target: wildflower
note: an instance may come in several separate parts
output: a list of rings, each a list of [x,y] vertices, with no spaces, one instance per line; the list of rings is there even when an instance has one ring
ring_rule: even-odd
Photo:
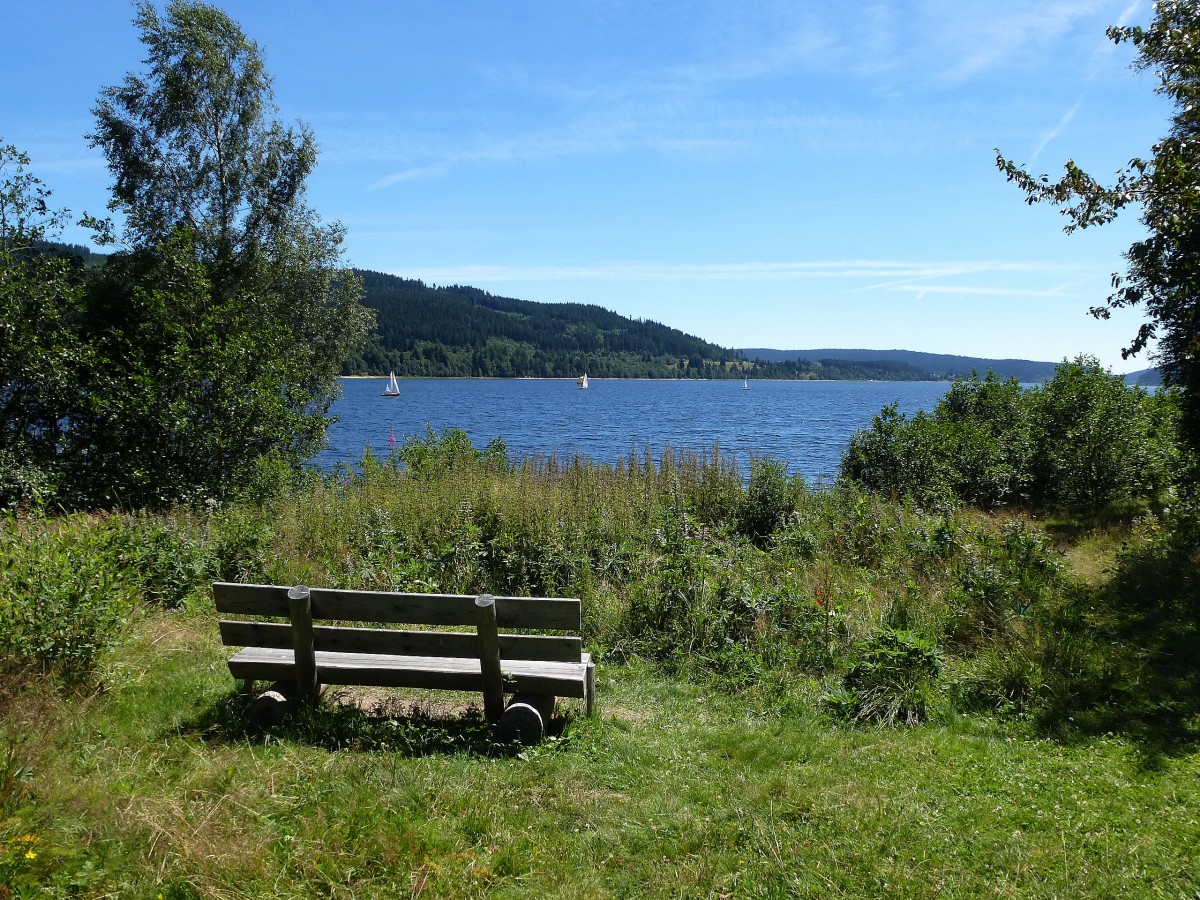
[[[32,860],[36,858],[37,853],[31,849],[30,849],[25,852],[24,857],[26,859]]]
[[[37,843],[38,839],[37,835],[33,833],[27,833],[18,839],[19,842],[26,843]]]

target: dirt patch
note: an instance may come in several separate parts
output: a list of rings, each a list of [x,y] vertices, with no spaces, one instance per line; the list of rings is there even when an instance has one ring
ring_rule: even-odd
[[[480,714],[480,703],[462,695],[456,695],[452,692],[420,691],[391,688],[340,686],[327,690],[323,700],[329,703],[355,707],[369,714],[397,718],[451,719]]]

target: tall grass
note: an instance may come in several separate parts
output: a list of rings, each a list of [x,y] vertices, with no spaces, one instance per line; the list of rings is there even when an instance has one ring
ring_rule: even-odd
[[[861,673],[864,655],[899,629],[946,656],[919,710],[957,703],[1021,712],[1063,703],[1047,693],[1079,689],[1062,682],[1060,654],[1074,658],[1088,648],[1055,636],[1080,595],[1052,541],[1024,520],[1002,521],[967,511],[931,513],[844,485],[812,492],[774,460],[754,459],[746,479],[720,450],[633,455],[611,467],[582,459],[535,458],[512,464],[498,444],[479,451],[458,431],[413,438],[388,458],[365,457],[359,469],[306,479],[265,501],[206,507],[158,519],[143,515],[9,520],[2,536],[10,562],[1,577],[0,651],[83,679],[134,608],[133,599],[173,608],[206,604],[207,584],[217,578],[382,590],[581,597],[584,638],[597,654],[617,661],[648,658],[675,674],[703,678],[777,702],[768,686]],[[877,698],[859,711],[891,708]]]
[[[8,516],[0,533],[0,895],[219,897],[250,896],[861,896],[1134,894],[1149,882],[1175,897],[1200,888],[1185,862],[1196,844],[1194,763],[1200,690],[1195,657],[1198,519],[1185,503],[1127,530],[1107,520],[1101,541],[1087,528],[960,509],[932,512],[843,484],[814,492],[772,460],[756,460],[744,474],[720,450],[633,455],[612,466],[559,457],[509,461],[498,443],[480,450],[453,431],[414,439],[388,458],[365,457],[358,469],[308,477],[264,500],[181,509],[170,515]],[[440,713],[433,707],[323,705],[266,734],[249,727],[215,632],[208,584],[218,579],[402,590],[581,596],[587,645],[600,659],[600,722],[559,717],[553,740],[516,758],[491,742],[476,710]],[[845,722],[909,724],[913,730],[846,727]],[[1077,577],[1072,548],[1087,545],[1087,570]]]

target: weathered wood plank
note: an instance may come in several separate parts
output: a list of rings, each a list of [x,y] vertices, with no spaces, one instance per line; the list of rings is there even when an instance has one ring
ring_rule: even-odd
[[[475,625],[474,596],[385,592],[314,588],[310,592],[313,618],[318,619],[440,626]],[[579,631],[581,626],[581,602],[576,598],[548,598],[496,597],[498,627],[569,631]],[[217,611],[224,614],[237,614],[288,617],[287,587],[217,582],[213,586]]]
[[[314,626],[314,648],[319,651],[355,652],[407,656],[457,656],[476,657],[478,653],[478,639],[476,633]],[[580,662],[583,642],[578,637],[498,634],[501,659],[518,659],[563,662]],[[252,646],[282,648],[293,647],[290,624],[250,621],[218,620],[222,642],[229,646]]]
[[[218,612],[228,614],[260,615],[286,618],[289,614],[287,595],[289,587],[285,586],[246,584],[218,582],[213,585],[214,601]]]
[[[426,688],[482,692],[482,677],[478,659],[424,657],[318,652],[315,657],[320,684]],[[585,653],[580,663],[512,660],[501,663],[505,690],[510,693],[525,692],[586,699],[587,668],[590,664],[590,655]],[[234,678],[273,681],[294,678],[294,657],[289,649],[246,647],[230,659],[228,665]]]

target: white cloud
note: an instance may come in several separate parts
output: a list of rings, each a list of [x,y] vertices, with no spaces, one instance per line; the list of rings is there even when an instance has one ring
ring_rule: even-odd
[[[907,293],[916,292],[915,299],[920,300],[927,294],[945,294],[969,296],[1010,296],[1043,297],[1065,299],[1084,299],[1087,295],[1065,293],[1058,288],[1040,290],[1000,287],[989,287],[954,285],[912,285],[910,286],[890,286],[887,290]]]
[[[1083,99],[1081,97],[1060,119],[1056,125],[1046,133],[1038,143],[1031,156],[1031,162],[1035,161],[1041,153],[1066,127],[1075,117],[1083,103]]]
[[[643,281],[797,281],[818,278],[838,279],[899,278],[904,280],[874,285],[867,289],[922,291],[933,293],[954,292],[958,288],[909,286],[913,280],[977,274],[1060,272],[1069,267],[1039,263],[978,261],[910,262],[885,260],[831,260],[827,261],[692,264],[617,262],[581,265],[474,265],[443,267],[412,266],[409,272],[436,283],[451,283],[571,280],[578,281],[619,280]],[[987,289],[960,289],[965,292],[985,293]],[[997,289],[1001,293],[1015,293]]]

